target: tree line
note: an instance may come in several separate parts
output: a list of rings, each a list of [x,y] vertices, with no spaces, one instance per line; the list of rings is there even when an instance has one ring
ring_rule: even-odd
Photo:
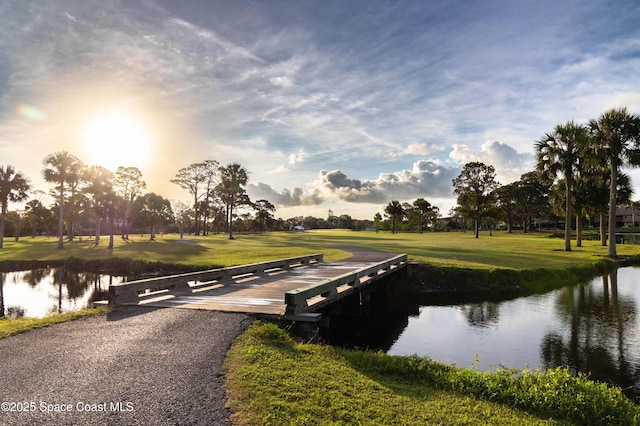
[[[448,220],[448,226],[456,227],[455,218],[461,218],[462,226],[470,221],[477,239],[482,222],[491,229],[498,222],[506,223],[507,232],[512,232],[515,223],[519,223],[525,233],[529,231],[532,221],[555,223],[564,215],[564,251],[571,251],[571,242],[574,220],[576,232],[576,246],[581,246],[583,221],[587,219],[596,219],[599,223],[600,242],[604,246],[608,244],[608,256],[616,257],[616,208],[623,205],[635,207],[631,199],[633,192],[629,176],[621,168],[640,166],[640,116],[629,112],[626,108],[615,108],[605,112],[598,118],[581,125],[572,121],[556,126],[535,143],[536,168],[522,175],[518,181],[505,185],[498,184],[495,167],[476,161],[465,164],[461,172],[452,182],[457,204]],[[423,199],[419,199],[411,205],[393,200],[383,210],[393,232],[400,227],[411,230],[437,229],[440,218],[439,212]],[[383,220],[377,213],[375,221]]]
[[[453,180],[454,193],[457,197],[456,213],[473,221],[477,238],[481,218],[505,220],[510,230],[515,216],[520,217],[525,233],[532,218],[547,219],[564,214],[564,251],[571,251],[572,224],[575,219],[576,245],[581,246],[583,218],[598,218],[600,239],[603,246],[608,244],[608,256],[616,257],[616,211],[618,206],[631,204],[632,190],[629,176],[622,171],[623,167],[640,167],[640,115],[630,113],[626,108],[615,108],[605,112],[598,118],[582,124],[571,121],[556,126],[535,143],[536,167],[534,171],[522,175],[519,181],[501,187],[495,178],[495,170],[492,166],[477,162],[466,163],[458,177]]]
[[[213,159],[190,165],[179,170],[172,182],[189,191],[193,197],[193,205],[189,206],[179,202],[173,207],[169,200],[155,193],[143,193],[146,184],[139,169],[135,167],[119,167],[114,173],[101,166],[86,166],[80,159],[66,151],[49,154],[44,160],[42,173],[45,181],[54,185],[50,192],[55,201],[48,207],[43,204],[45,192],[38,189],[33,190],[28,179],[11,165],[0,166],[0,249],[3,245],[7,222],[16,240],[27,228],[32,236],[44,234],[58,236],[58,248],[64,248],[64,242],[88,234],[99,244],[105,225],[109,239],[108,248],[112,250],[116,229],[125,240],[133,230],[150,235],[153,240],[160,229],[179,232],[207,235],[211,228],[228,232],[229,238],[233,238],[234,219],[239,220],[245,229],[251,224],[251,230],[264,230],[273,225],[275,207],[267,200],[252,202],[246,194],[244,188],[248,179],[248,172],[236,162],[223,167]],[[8,211],[9,203],[25,202],[24,210]],[[244,209],[244,214],[238,214],[238,209]],[[252,217],[247,211],[255,212]]]

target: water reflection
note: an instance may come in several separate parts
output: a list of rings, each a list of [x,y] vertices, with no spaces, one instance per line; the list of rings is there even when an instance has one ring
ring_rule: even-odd
[[[494,302],[485,302],[481,303],[459,306],[458,308],[462,314],[466,317],[469,325],[473,327],[489,327],[492,325],[497,323],[499,319],[499,304]]]
[[[556,299],[557,314],[564,325],[564,332],[553,331],[544,336],[541,345],[541,356],[544,367],[568,366],[575,371],[590,372],[594,379],[613,382],[624,388],[631,387],[638,376],[638,346],[631,344],[638,334],[637,313],[637,300],[632,293],[618,293],[618,270],[610,275],[601,277],[599,287],[596,279],[591,284],[565,288],[560,291]]]
[[[396,355],[419,355],[465,367],[473,365],[480,370],[493,371],[499,365],[511,368],[552,368],[565,365],[574,371],[589,372],[594,379],[612,383],[627,389],[640,382],[640,319],[638,313],[640,298],[640,268],[624,267],[610,274],[580,285],[569,286],[544,294],[503,300],[454,302],[429,296],[390,297],[387,291],[375,299],[371,311],[352,320],[343,312],[331,313],[332,331],[324,333],[329,343],[344,344],[380,350]],[[359,328],[354,331],[350,329],[356,323]]]
[[[78,310],[90,306],[94,301],[107,299],[108,293],[109,284],[123,282],[125,277],[86,272],[73,272],[63,268],[48,268],[16,272],[0,273],[0,316],[22,317],[22,316],[39,318],[50,314]]]

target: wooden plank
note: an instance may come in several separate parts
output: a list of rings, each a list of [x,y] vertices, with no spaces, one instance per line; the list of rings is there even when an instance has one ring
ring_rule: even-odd
[[[216,281],[246,274],[261,274],[268,270],[281,269],[289,269],[296,265],[306,265],[323,261],[323,256],[320,252],[312,255],[302,256],[225,268],[220,268],[202,271],[138,280],[110,285],[109,290],[109,298],[111,302],[117,304],[127,300],[133,300],[146,293],[164,290],[182,290],[190,288],[189,283],[209,282]]]

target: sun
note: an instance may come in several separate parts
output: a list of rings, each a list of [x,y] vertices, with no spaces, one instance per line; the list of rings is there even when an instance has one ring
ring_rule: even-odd
[[[124,113],[119,110],[113,110],[105,114],[96,116],[88,122],[82,134],[82,142],[86,155],[91,161],[91,165],[99,165],[114,171],[120,166],[128,166],[143,167],[149,160],[151,148],[149,132],[134,116]]]

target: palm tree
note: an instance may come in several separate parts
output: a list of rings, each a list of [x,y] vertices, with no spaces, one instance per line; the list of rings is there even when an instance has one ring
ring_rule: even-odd
[[[229,235],[229,239],[234,239],[232,231],[233,217],[233,207],[240,204],[244,201],[243,196],[245,192],[244,187],[248,180],[248,173],[243,167],[236,163],[232,163],[225,167],[220,167],[220,177],[221,181],[217,187],[220,197],[227,206],[227,219]]]
[[[58,246],[59,250],[64,248],[63,238],[64,200],[65,185],[76,180],[75,175],[81,167],[82,163],[78,158],[65,151],[49,154],[43,161],[45,168],[43,171],[43,176],[46,182],[56,183],[59,191],[59,211],[58,234],[59,237]]]
[[[615,235],[616,229],[616,212],[618,201],[618,176],[622,166],[640,166],[640,116],[636,114],[630,114],[625,107],[604,112],[597,120],[590,120],[589,127],[594,140],[593,147],[596,152],[602,151],[606,157],[610,169],[609,224],[608,229],[609,241],[608,256],[613,257],[617,256]]]
[[[562,174],[566,182],[565,189],[565,251],[571,251],[571,232],[573,188],[575,175],[579,166],[580,155],[587,143],[588,136],[586,127],[570,121],[563,125],[557,125],[552,132],[545,134],[542,139],[536,142],[537,170],[541,172],[551,180],[555,180],[558,174]]]
[[[3,243],[6,215],[9,202],[18,202],[23,201],[28,198],[27,191],[29,190],[30,186],[26,178],[25,179],[21,173],[15,171],[12,165],[7,165],[5,166],[0,166],[0,244],[0,248],[3,248]]]

